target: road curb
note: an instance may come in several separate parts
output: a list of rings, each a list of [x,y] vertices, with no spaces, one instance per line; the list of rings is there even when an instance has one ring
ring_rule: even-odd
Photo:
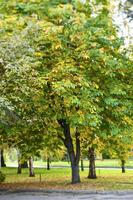
[[[49,194],[53,194],[51,193],[56,194],[54,193],[61,194],[66,194],[79,195],[100,194],[117,194],[122,195],[129,194],[133,194],[133,190],[116,190],[118,191],[110,190],[58,190],[52,189],[54,190],[50,189],[52,190],[44,189],[0,189],[0,195],[7,194],[21,193],[25,194],[29,193],[28,194],[34,193]]]

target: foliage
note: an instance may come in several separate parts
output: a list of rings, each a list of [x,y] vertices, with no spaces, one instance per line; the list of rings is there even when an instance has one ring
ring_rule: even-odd
[[[42,150],[40,151],[40,155],[43,160],[51,159],[49,160],[52,161],[57,161],[62,160],[62,159],[64,156],[66,152],[66,150],[63,144],[61,143],[63,142],[58,139],[56,131],[54,132],[55,131],[51,132],[50,131],[50,136],[51,134],[53,138],[51,140],[51,136],[50,138],[49,134],[45,134],[44,137],[44,142]]]
[[[6,177],[5,174],[3,174],[0,170],[0,183],[4,182]]]

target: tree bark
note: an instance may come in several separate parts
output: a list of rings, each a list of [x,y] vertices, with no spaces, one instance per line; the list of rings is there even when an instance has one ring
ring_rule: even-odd
[[[51,159],[47,158],[47,170],[50,170],[50,160]]]
[[[18,163],[17,174],[21,174],[22,172],[21,162],[19,160]]]
[[[80,183],[80,179],[79,170],[79,165],[75,164],[76,163],[71,163],[72,169],[72,182],[71,183],[73,184]]]
[[[69,165],[70,160],[68,152],[67,153],[67,161]]]
[[[18,163],[17,174],[21,174],[22,172],[21,159],[21,155],[19,149],[17,152],[18,159]]]
[[[31,156],[29,158],[29,177],[34,177],[35,176],[34,171],[33,164],[33,160]]]
[[[1,148],[0,150],[0,169],[1,167]]]
[[[122,173],[125,173],[125,160],[121,160],[121,163]]]
[[[95,155],[94,148],[90,147],[92,148],[89,148],[88,154],[89,152],[89,173],[88,178],[92,179],[96,179],[97,178],[96,175],[95,162]]]
[[[83,159],[81,157],[81,171],[84,171]]]
[[[62,119],[60,120],[58,120],[58,122],[61,126],[63,128],[64,138],[62,138],[63,141],[65,146],[66,146],[69,156],[71,164],[71,166],[72,178],[71,176],[72,182],[70,183],[75,184],[80,182],[79,168],[80,152],[80,141],[79,137],[80,135],[76,128],[75,136],[76,142],[76,153],[74,152],[74,148],[72,139],[70,131],[70,127],[68,123],[67,124],[66,120]]]
[[[1,149],[1,167],[6,167],[5,161],[4,158],[4,151],[5,150]]]

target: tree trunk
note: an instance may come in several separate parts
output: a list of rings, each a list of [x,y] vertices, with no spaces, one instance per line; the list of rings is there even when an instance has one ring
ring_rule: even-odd
[[[1,149],[1,167],[6,167],[5,161],[4,158],[4,151],[5,150]]]
[[[0,169],[1,167],[1,148],[0,150]]]
[[[90,147],[92,148],[89,148],[88,154],[89,152],[89,173],[88,178],[92,179],[96,179],[97,178],[96,175],[95,162],[95,155],[94,148]]]
[[[70,160],[68,152],[67,153],[67,159],[68,165],[70,162]]]
[[[84,171],[83,159],[81,157],[81,171]]]
[[[21,162],[19,160],[18,163],[17,174],[21,174],[22,172]]]
[[[32,157],[29,157],[29,177],[34,177],[35,176],[33,166],[33,161]]]
[[[21,174],[22,172],[21,159],[21,155],[19,149],[17,152],[18,159],[18,163],[17,174]]]
[[[47,158],[47,170],[50,170],[50,160],[51,159]]]
[[[75,136],[76,142],[76,153],[74,152],[74,148],[72,139],[70,131],[70,127],[68,123],[67,123],[65,119],[64,121],[62,118],[62,120],[58,120],[58,122],[61,126],[63,128],[64,138],[59,137],[63,140],[65,146],[66,146],[69,156],[71,164],[71,166],[72,178],[71,176],[72,182],[70,183],[75,184],[80,182],[79,168],[80,152],[80,141],[79,137],[80,135],[76,128]]]
[[[121,163],[122,173],[125,173],[125,160],[121,160]]]
[[[71,163],[72,167],[72,184],[75,184],[80,182],[79,168],[79,165],[77,164]]]

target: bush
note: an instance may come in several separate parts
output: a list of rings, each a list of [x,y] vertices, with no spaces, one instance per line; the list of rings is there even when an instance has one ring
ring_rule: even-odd
[[[6,175],[5,177],[5,173],[4,175],[0,170],[0,183],[3,182],[4,182]]]

